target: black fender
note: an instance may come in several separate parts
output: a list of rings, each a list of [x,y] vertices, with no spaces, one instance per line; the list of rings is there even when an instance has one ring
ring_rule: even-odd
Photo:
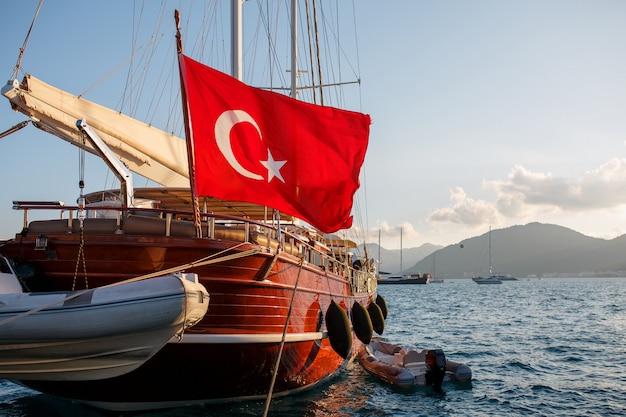
[[[380,308],[384,319],[386,320],[388,313],[388,308],[386,300],[379,294],[378,294],[376,298],[376,303]]]
[[[369,344],[373,336],[373,326],[369,314],[365,308],[358,302],[354,302],[351,312],[352,324],[356,335],[361,342],[365,344]]]
[[[384,330],[385,324],[385,320],[382,312],[380,307],[375,302],[371,302],[368,306],[367,311],[369,314],[373,327],[373,329],[377,334],[382,335]]]
[[[351,351],[352,345],[352,333],[351,333],[349,320],[345,310],[333,301],[332,300],[327,310],[325,318],[327,331],[329,340],[332,347],[342,358],[346,359]]]

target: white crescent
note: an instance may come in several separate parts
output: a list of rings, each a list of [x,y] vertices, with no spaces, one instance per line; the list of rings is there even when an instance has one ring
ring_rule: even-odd
[[[241,165],[234,155],[230,141],[230,133],[233,127],[239,123],[247,122],[253,125],[259,134],[259,139],[262,140],[260,129],[254,119],[246,112],[242,110],[227,110],[219,116],[215,124],[215,135],[217,146],[222,154],[234,170],[244,177],[257,180],[263,180],[262,176],[249,171]]]

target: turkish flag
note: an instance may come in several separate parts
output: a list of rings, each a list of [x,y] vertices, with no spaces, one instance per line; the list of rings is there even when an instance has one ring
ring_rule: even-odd
[[[368,115],[302,102],[280,94],[251,87],[230,76],[201,64],[180,53],[179,64],[186,96],[189,128],[193,145],[196,195],[217,197],[221,199],[250,202],[268,206],[302,219],[324,232],[328,233],[352,226],[353,196],[359,186],[359,174],[366,152],[371,121]]]

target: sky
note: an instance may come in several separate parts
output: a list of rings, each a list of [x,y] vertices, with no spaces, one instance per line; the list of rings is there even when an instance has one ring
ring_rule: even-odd
[[[533,222],[557,224],[594,237],[612,239],[626,232],[626,2],[619,0],[526,0],[522,1],[400,0],[389,2],[357,0],[354,13],[358,38],[359,110],[372,115],[370,141],[363,169],[359,210],[372,242],[389,249],[415,247],[428,243],[446,246],[496,229]],[[116,103],[113,90],[107,83],[93,84],[104,78],[124,84],[126,75],[108,76],[125,61],[129,37],[124,27],[136,18],[128,1],[92,2],[64,0],[44,3],[23,58],[22,69],[53,85],[102,104]],[[11,237],[22,228],[22,214],[11,209],[13,200],[60,200],[72,205],[78,195],[78,150],[30,126],[0,140],[0,178],[4,179],[0,196],[0,239]],[[8,9],[1,27],[0,69],[9,80],[39,0],[24,0]],[[88,159],[85,180],[89,192],[105,188],[112,178],[100,161]],[[12,112],[6,100],[0,99],[0,131],[26,119]]]

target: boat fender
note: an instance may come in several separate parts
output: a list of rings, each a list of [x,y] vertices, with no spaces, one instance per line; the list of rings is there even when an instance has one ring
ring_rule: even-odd
[[[445,355],[442,349],[428,349],[425,354],[425,362],[427,369],[425,377],[427,385],[432,385],[436,392],[440,390],[446,371],[446,362]]]
[[[388,312],[387,304],[385,299],[379,294],[378,294],[376,298],[376,303],[380,308],[384,319],[386,320]]]
[[[367,306],[367,311],[369,314],[373,327],[373,329],[377,334],[382,335],[384,330],[385,324],[385,320],[382,312],[380,307],[376,303],[372,302]]]
[[[373,334],[373,326],[369,314],[365,308],[359,303],[355,302],[353,305],[351,312],[353,328],[356,335],[361,342],[365,344],[369,344],[372,338]]]
[[[343,358],[346,359],[350,352],[352,345],[352,337],[347,312],[333,301],[332,302],[327,310],[325,318],[328,337],[333,350]]]
[[[446,364],[446,369],[454,374],[454,377],[457,382],[463,383],[470,382],[472,378],[472,373],[471,369],[468,365],[461,363],[449,361],[447,359]]]

